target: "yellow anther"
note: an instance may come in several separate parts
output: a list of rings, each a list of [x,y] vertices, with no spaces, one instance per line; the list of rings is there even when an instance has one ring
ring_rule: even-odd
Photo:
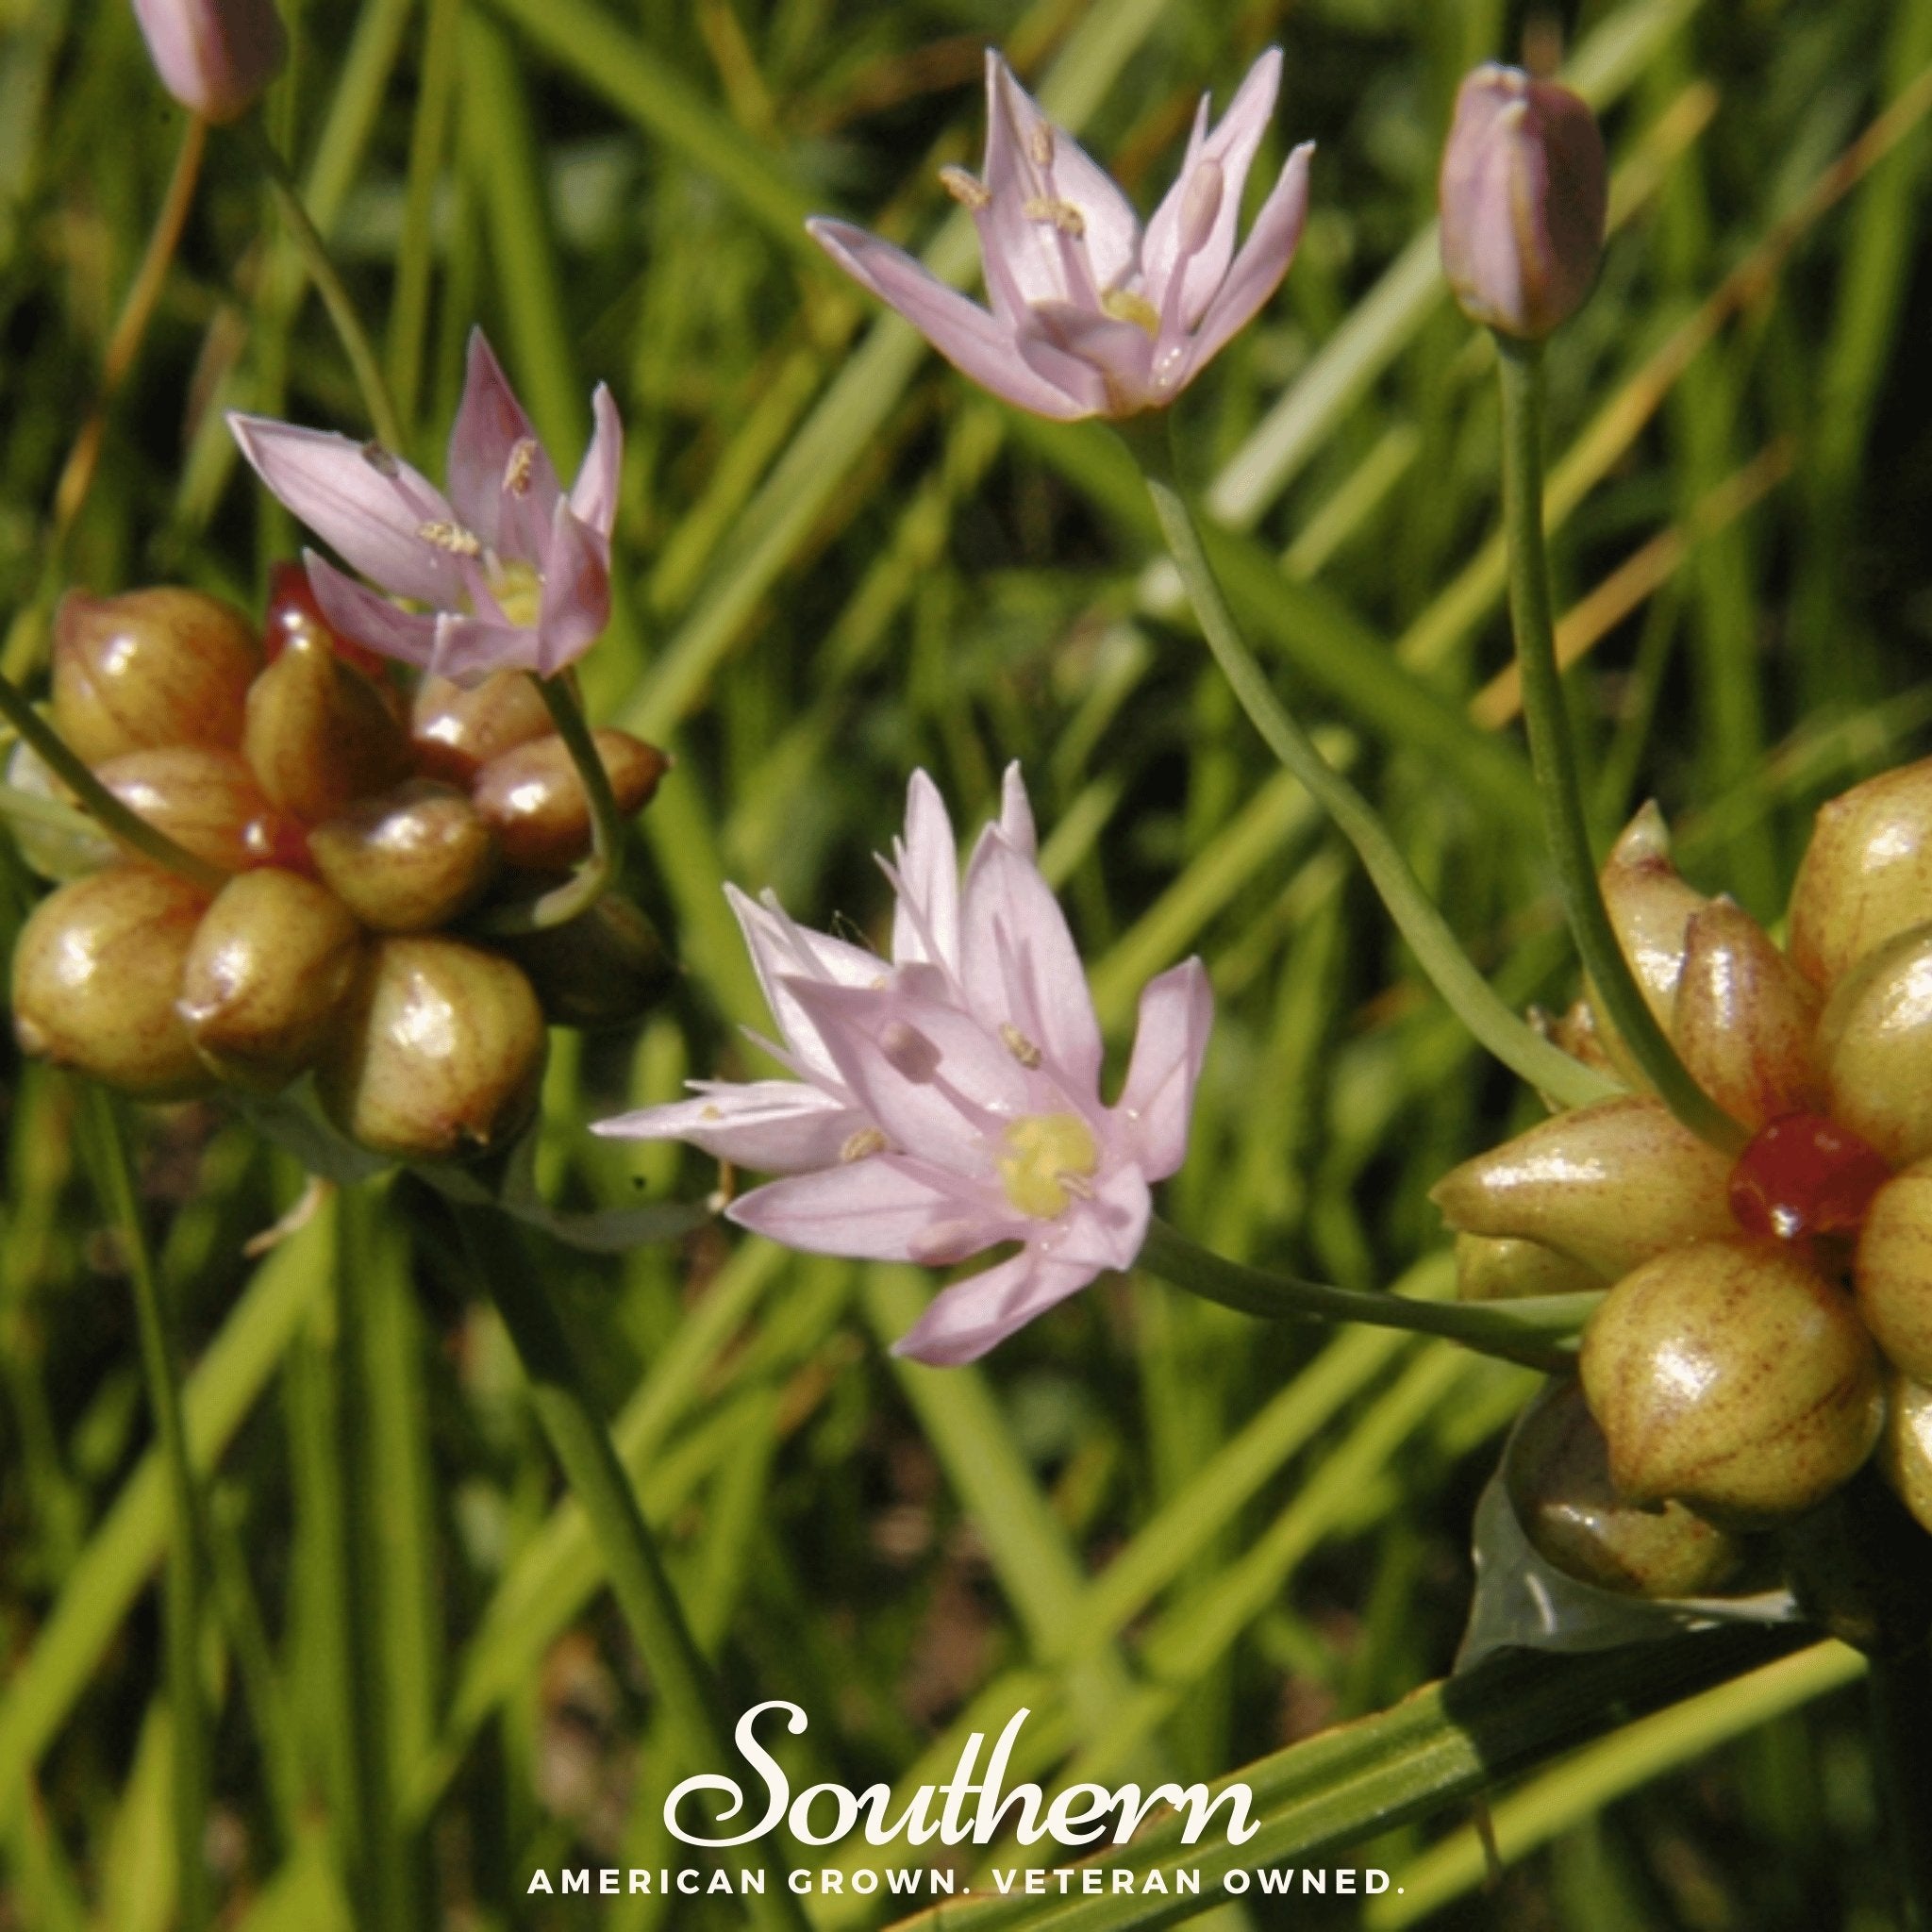
[[[841,1146],[839,1158],[841,1163],[851,1164],[885,1151],[889,1144],[886,1135],[875,1126],[868,1126],[852,1132]]]
[[[1041,123],[1032,129],[1028,143],[1031,156],[1036,164],[1043,169],[1051,166],[1055,156],[1055,133],[1050,125]]]
[[[534,439],[526,437],[518,440],[511,447],[506,464],[503,487],[509,492],[520,497],[526,494],[530,486],[538,446]]]
[[[1138,325],[1151,337],[1158,337],[1159,329],[1159,316],[1158,310],[1144,296],[1131,291],[1116,289],[1104,292],[1099,300],[1101,308],[1110,318]]]
[[[996,1166],[1007,1200],[1015,1209],[1032,1219],[1050,1220],[1060,1215],[1074,1197],[1091,1198],[1086,1180],[1098,1167],[1099,1149],[1088,1123],[1072,1112],[1020,1117],[1007,1126]]]
[[[957,166],[949,165],[940,168],[939,178],[948,193],[959,204],[975,212],[983,209],[990,205],[992,197],[990,189],[965,170]]]
[[[1023,204],[1022,213],[1028,220],[1052,225],[1059,232],[1073,239],[1083,238],[1085,230],[1085,219],[1079,208],[1070,202],[1057,197],[1033,197]]]
[[[998,1030],[1002,1041],[1015,1060],[1027,1069],[1037,1069],[1041,1063],[1041,1050],[1016,1027],[1008,1023],[1002,1023]]]
[[[419,524],[417,531],[418,537],[437,548],[455,556],[469,558],[479,556],[482,548],[480,540],[464,526],[451,522],[431,521]]]

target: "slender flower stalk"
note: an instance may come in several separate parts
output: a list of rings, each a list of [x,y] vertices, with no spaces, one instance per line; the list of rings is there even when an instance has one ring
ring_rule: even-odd
[[[1503,409],[1505,520],[1508,551],[1510,608],[1523,689],[1523,709],[1547,837],[1575,945],[1604,1009],[1645,1076],[1680,1121],[1716,1147],[1735,1154],[1749,1137],[1694,1081],[1642,995],[1608,916],[1590,840],[1581,786],[1557,661],[1542,526],[1542,378],[1541,344],[1496,336]]]
[[[1047,418],[1123,417],[1169,405],[1274,292],[1292,259],[1306,220],[1311,145],[1293,149],[1238,253],[1235,246],[1244,183],[1268,127],[1280,78],[1281,54],[1272,49],[1256,61],[1221,123],[1209,131],[1208,99],[1200,104],[1179,176],[1144,229],[1123,192],[1065,131],[1050,122],[996,52],[987,56],[988,135],[981,177],[949,167],[941,178],[977,225],[991,310],[979,307],[902,251],[849,224],[819,217],[807,225],[814,238],[845,272],[907,317],[961,372],[1008,402]]]
[[[212,1923],[212,1899],[204,1841],[209,1801],[208,1724],[200,1669],[203,1529],[198,1484],[191,1457],[174,1342],[142,1216],[118,1102],[105,1088],[86,1084],[89,1141],[98,1192],[121,1239],[134,1296],[143,1378],[168,1488],[170,1515],[164,1607],[166,1669],[174,1761],[171,1798],[182,1932],[204,1932]]]
[[[5,676],[0,675],[0,713],[61,784],[68,788],[97,824],[153,861],[209,891],[218,891],[229,874],[189,852],[126,807],[96,776]]]
[[[1124,438],[1141,467],[1166,541],[1211,652],[1250,721],[1277,758],[1303,784],[1352,845],[1404,938],[1446,1004],[1480,1043],[1525,1080],[1565,1106],[1583,1106],[1617,1092],[1615,1086],[1539,1035],[1502,1000],[1475,968],[1374,810],[1349,781],[1330,766],[1303,727],[1278,700],[1232,616],[1206,553],[1191,508],[1179,486],[1166,425],[1152,425]]]
[[[1424,1301],[1391,1293],[1370,1293],[1303,1281],[1236,1263],[1203,1248],[1157,1217],[1151,1220],[1136,1267],[1172,1285],[1242,1312],[1272,1320],[1324,1320],[1389,1327],[1450,1340],[1474,1351],[1557,1374],[1574,1373],[1577,1337],[1604,1297],[1595,1291],[1528,1298],[1506,1304]]]
[[[546,1291],[529,1268],[517,1224],[495,1209],[454,1205],[466,1255],[504,1322],[529,1382],[536,1414],[590,1526],[617,1601],[674,1728],[682,1735],[687,1757],[708,1770],[733,1762],[729,1723],[641,1507],[585,1385],[574,1349]],[[773,1835],[757,1841],[770,1878],[769,1892],[745,1900],[755,1923],[785,1932],[807,1932],[808,1921],[787,1883],[788,1870]]]

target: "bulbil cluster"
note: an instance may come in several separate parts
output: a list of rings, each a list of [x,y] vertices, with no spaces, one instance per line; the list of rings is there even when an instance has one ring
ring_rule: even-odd
[[[1932,1529],[1932,759],[1858,785],[1823,808],[1793,890],[1784,947],[1733,902],[1698,893],[1674,869],[1662,818],[1649,806],[1622,836],[1601,875],[1606,904],[1644,996],[1690,1074],[1750,1137],[1735,1158],[1699,1140],[1654,1097],[1590,993],[1554,1027],[1559,1043],[1628,1085],[1630,1094],[1558,1114],[1449,1174],[1434,1194],[1457,1239],[1461,1293],[1486,1299],[1607,1289],[1582,1339],[1580,1386],[1514,1445],[1507,1475],[1519,1517],[1539,1550],[1560,1568],[1609,1589],[1659,1597],[1700,1594],[1734,1584],[1754,1533],[1789,1523],[1826,1501],[1872,1458],[1920,1524]]]
[[[92,850],[38,858],[62,882],[25,922],[14,954],[11,1005],[22,1047],[145,1099],[183,1098],[223,1085],[266,1094],[312,1071],[322,1104],[341,1132],[379,1155],[417,1161],[475,1157],[513,1138],[532,1113],[545,1056],[545,1021],[586,1026],[633,1018],[661,991],[666,967],[648,922],[629,899],[608,892],[565,926],[488,939],[492,911],[534,898],[584,858],[591,845],[591,803],[541,692],[522,673],[499,672],[470,690],[429,676],[405,695],[377,660],[330,630],[297,567],[277,572],[263,635],[229,604],[185,589],[150,589],[104,599],[70,593],[57,616],[52,709],[58,732],[123,804],[209,870],[203,884],[104,840]],[[625,733],[600,730],[594,742],[625,816],[648,802],[666,764],[660,752]]]

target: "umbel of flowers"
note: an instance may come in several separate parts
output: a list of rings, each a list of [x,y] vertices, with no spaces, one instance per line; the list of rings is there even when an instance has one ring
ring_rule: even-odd
[[[526,895],[585,857],[591,838],[586,792],[536,687],[521,673],[499,672],[469,690],[427,675],[408,694],[320,616],[299,567],[279,572],[263,636],[232,606],[187,589],[154,589],[103,599],[70,593],[57,618],[53,724],[112,794],[210,871],[203,884],[101,840],[75,848],[36,847],[49,872],[69,875],[28,919],[14,951],[12,1006],[21,1045],[145,1099],[181,1098],[221,1086],[273,1092],[312,1069],[323,1104],[341,1131],[375,1152],[408,1160],[464,1157],[499,1145],[528,1119],[544,1058],[546,1020],[579,1024],[627,1017],[655,994],[663,970],[648,927],[629,902],[610,894],[568,925],[514,939],[484,937],[491,907]],[[664,768],[660,754],[625,733],[603,731],[596,741],[622,808],[646,802]]]
[[[1789,1523],[1826,1501],[1871,1459],[1922,1525],[1932,1529],[1932,758],[1862,783],[1823,808],[1795,883],[1784,948],[1729,899],[1704,897],[1677,874],[1655,807],[1633,821],[1602,871],[1604,898],[1646,1001],[1698,1082],[1750,1135],[1735,1158],[1696,1138],[1648,1093],[1589,993],[1553,1030],[1566,1049],[1623,1077],[1631,1094],[1557,1115],[1449,1174],[1434,1196],[1455,1230],[1463,1296],[1495,1298],[1607,1288],[1582,1340],[1579,1387],[1543,1409],[1511,1452],[1511,1495],[1531,1541],[1557,1566],[1605,1587],[1653,1595],[1702,1594],[1731,1583],[1751,1555],[1751,1533]]]

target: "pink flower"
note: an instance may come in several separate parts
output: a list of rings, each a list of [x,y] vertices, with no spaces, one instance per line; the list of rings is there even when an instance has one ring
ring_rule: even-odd
[[[585,653],[608,620],[610,543],[622,452],[622,427],[612,397],[601,384],[592,397],[595,434],[568,496],[480,329],[472,332],[465,389],[448,444],[446,497],[410,466],[378,445],[237,412],[227,419],[242,452],[272,493],[352,564],[392,594],[429,608],[405,612],[312,553],[306,558],[309,580],[324,612],[339,631],[375,651],[469,684],[503,668],[551,675]]]
[[[287,33],[271,0],[133,0],[134,11],[155,66],[165,87],[186,108],[217,125],[235,120],[250,107],[279,72],[287,58]]]
[[[1544,338],[1581,306],[1596,280],[1605,240],[1608,175],[1604,142],[1593,113],[1578,94],[1557,83],[1534,79],[1520,70],[1491,64],[1472,72],[1460,86],[1439,177],[1441,255],[1446,276],[1462,308],[1473,320],[1519,339]]]
[[[906,834],[884,867],[897,892],[891,959],[793,924],[768,894],[762,905],[730,894],[784,1044],[760,1043],[795,1077],[752,1083],[693,1082],[696,1098],[600,1122],[595,1131],[623,1138],[685,1140],[722,1159],[787,1176],[739,1198],[728,1212],[739,1224],[807,1252],[947,1265],[999,1243],[1019,1243],[1019,1253],[941,1293],[896,1351],[937,1365],[969,1361],[1107,1270],[1129,1267],[1141,1247],[1150,1212],[1149,1184],[1176,1171],[1185,1155],[1194,1088],[1212,1021],[1211,992],[1201,961],[1192,958],[1150,982],[1141,996],[1138,1037],[1120,1101],[1109,1108],[1098,1097],[1103,1041],[1084,974],[1063,915],[1036,865],[1033,816],[1016,765],[1006,775],[1002,814],[975,844],[961,889],[951,822],[935,786],[923,771],[910,781]]]
[[[1238,256],[1234,247],[1243,185],[1272,114],[1282,60],[1272,49],[1252,67],[1220,125],[1208,132],[1208,100],[1202,99],[1179,176],[1144,230],[1120,189],[1066,133],[1050,123],[997,54],[988,53],[989,129],[982,179],[949,168],[945,185],[974,214],[991,313],[941,282],[906,253],[847,223],[820,218],[807,226],[840,266],[908,318],[960,371],[1008,402],[1048,418],[1123,417],[1169,404],[1280,285],[1300,239],[1307,206],[1309,143],[1291,153]]]

